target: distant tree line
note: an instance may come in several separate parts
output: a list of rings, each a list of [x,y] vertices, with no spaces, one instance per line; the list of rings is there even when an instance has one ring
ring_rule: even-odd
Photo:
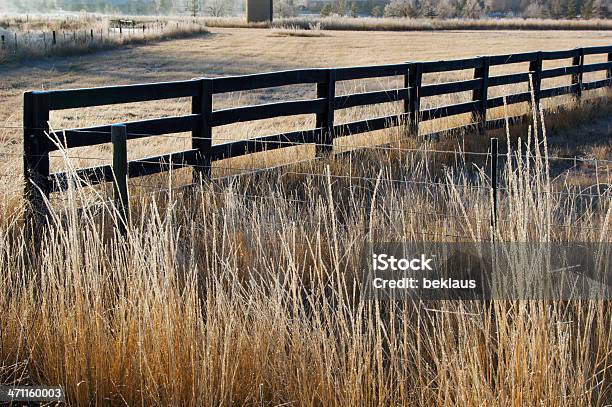
[[[167,15],[174,14],[188,14],[194,16],[206,15],[219,16],[226,16],[235,14],[243,8],[243,0],[11,0],[10,11],[25,12],[51,12],[60,10],[67,11],[86,11],[91,12],[132,14],[136,15],[143,14]]]
[[[317,4],[308,11],[319,13],[323,16],[335,15],[356,17],[365,15],[377,17],[440,18],[520,17],[537,18],[585,18],[612,18],[612,0],[365,0],[322,0],[306,3],[302,0],[274,0],[274,12],[279,17],[292,17],[307,9],[305,4]],[[168,14],[186,14],[194,16],[228,16],[243,13],[245,0],[10,0],[7,11],[28,12],[40,11],[51,12],[59,10],[110,13],[170,15]],[[0,4],[4,4],[6,0],[0,0]]]
[[[365,2],[353,2],[345,0],[335,0],[326,3],[321,7],[320,12],[322,16],[338,15],[347,16],[363,15],[416,18],[420,17],[435,18],[478,18],[486,16],[495,17],[510,17],[551,18],[555,19],[566,18],[583,18],[587,19],[596,18],[611,18],[610,0],[392,0],[382,5],[378,2],[371,1]],[[288,0],[280,0],[286,6],[276,6],[280,9],[286,7]]]

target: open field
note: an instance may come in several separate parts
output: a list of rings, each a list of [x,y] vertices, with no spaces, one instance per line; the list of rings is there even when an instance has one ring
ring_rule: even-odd
[[[10,108],[0,111],[0,121],[4,126],[17,127],[21,126],[22,92],[26,90],[71,88],[187,79],[197,77],[239,74],[304,67],[368,65],[403,62],[409,60],[438,60],[498,53],[567,49],[578,46],[605,45],[612,43],[612,32],[551,31],[547,32],[500,31],[392,33],[376,32],[336,32],[324,37],[279,37],[277,32],[265,30],[235,29],[213,29],[208,37],[172,41],[94,54],[89,56],[37,61],[27,66],[0,68],[0,103]],[[111,122],[185,113],[191,108],[188,100],[177,99],[168,101],[55,112],[51,118],[51,126],[55,128],[78,127]],[[268,120],[223,128],[214,136],[215,142],[298,129],[311,124],[313,117],[296,117]],[[277,90],[236,93],[215,100],[215,108],[278,100],[298,99],[314,95],[314,87],[291,86]],[[144,143],[136,141],[131,150],[141,158],[155,151],[168,152],[189,142],[178,139],[171,143],[165,138]],[[399,80],[392,78],[388,82],[355,81],[338,84],[339,93],[360,90],[387,88],[392,89],[402,86]],[[341,111],[336,119],[340,122],[367,116],[372,117],[383,114],[368,108]],[[4,139],[8,142],[10,151],[20,153],[20,130],[5,128]],[[429,97],[423,100],[424,107],[462,101],[470,97],[469,91],[453,95],[452,101]],[[425,75],[424,83],[466,78],[472,71],[444,75]],[[465,122],[465,115],[432,124],[438,128],[454,127]],[[19,172],[21,162],[17,160],[2,168],[1,173]],[[398,109],[401,104],[390,104],[375,107],[389,113]],[[510,114],[527,112],[527,106],[519,106]],[[500,110],[491,114],[502,118],[504,112]],[[516,89],[498,89],[491,92],[508,92]],[[516,69],[526,70],[525,64],[517,64]],[[602,78],[585,75],[585,80]],[[110,158],[107,149],[102,157]],[[88,150],[79,155],[91,156]],[[527,90],[523,85],[515,90]]]
[[[364,297],[360,265],[363,242],[612,242],[612,108],[609,91],[594,92],[578,106],[568,97],[548,101],[544,127],[538,112],[522,126],[485,135],[460,134],[438,140],[411,137],[400,128],[339,140],[337,147],[370,146],[350,154],[294,164],[271,171],[207,181],[188,189],[172,189],[193,179],[189,169],[130,182],[132,225],[125,239],[114,233],[117,213],[102,188],[71,189],[55,202],[54,225],[36,232],[39,246],[33,251],[20,226],[22,91],[174,80],[304,67],[352,66],[612,44],[612,31],[580,31],[326,32],[316,37],[294,30],[212,29],[210,36],[165,42],[0,68],[0,113],[0,208],[0,383],[64,384],[70,405],[280,405],[557,406],[605,406],[612,403],[612,317],[609,300],[403,301],[375,301]],[[173,100],[53,112],[51,128],[66,128],[189,113],[190,99]],[[298,116],[222,127],[212,136],[215,143],[313,126],[314,118]],[[312,97],[315,87],[290,86],[279,89],[236,93],[214,99],[215,108]],[[311,158],[313,152],[301,147],[245,157],[217,167],[215,173]],[[190,145],[189,134],[129,141],[130,159],[182,149]],[[109,145],[59,152],[52,161],[53,169],[110,162]],[[492,227],[489,139],[498,136],[503,159],[499,174],[500,200],[497,228]],[[399,103],[338,112],[338,123],[397,112]],[[338,93],[402,87],[399,77],[382,81],[339,82]],[[464,124],[469,117],[463,115],[423,125],[423,133]],[[451,97],[423,99],[424,107],[467,100],[472,95],[465,91]],[[471,70],[447,75],[425,75],[426,83],[471,78]],[[526,256],[516,261],[517,272],[540,270],[543,263]],[[528,113],[528,104],[492,111],[491,117]],[[392,145],[375,149],[372,142],[392,141]],[[525,91],[519,86],[493,92]],[[98,203],[78,212],[82,202]],[[585,75],[585,80],[601,79],[601,75]]]
[[[543,32],[520,31],[402,32],[334,32],[324,37],[279,36],[280,31],[241,29],[212,29],[211,34],[204,38],[184,39],[97,53],[87,56],[39,60],[27,65],[0,68],[0,103],[10,108],[0,110],[0,121],[3,125],[3,150],[18,158],[22,152],[21,131],[22,92],[26,90],[72,88],[187,79],[195,77],[240,74],[305,67],[368,65],[403,62],[409,60],[441,60],[493,53],[522,52],[538,49],[544,50],[567,49],[578,46],[604,45],[612,43],[612,32],[557,31]],[[81,127],[120,121],[185,114],[191,110],[190,99],[173,99],[161,102],[152,102],[53,112],[50,123],[53,129]],[[312,115],[258,121],[217,128],[213,136],[213,144],[243,138],[313,127],[314,119]],[[215,108],[314,97],[314,86],[289,86],[280,89],[233,93],[214,99]],[[159,137],[130,141],[130,160],[184,149],[190,145],[190,134],[177,134],[177,138]],[[304,159],[304,151],[296,149],[281,155],[276,154],[232,160],[219,164],[225,167],[248,168]],[[335,120],[339,123],[370,117],[385,116],[401,110],[401,102],[338,111]],[[70,150],[76,166],[82,167],[105,164],[111,160],[110,145]],[[0,175],[15,181],[6,186],[4,195],[11,203],[18,199],[21,188],[22,159],[5,160],[0,167]],[[402,79],[390,78],[384,81],[352,81],[338,83],[338,94],[378,89],[396,89],[402,86]],[[470,119],[467,114],[427,123],[423,127],[424,132],[456,127]],[[464,92],[444,97],[423,98],[423,108],[470,100],[471,92]],[[461,71],[442,75],[430,74],[424,76],[424,83],[464,79],[472,75],[472,71]],[[355,146],[371,144],[373,135],[381,143],[389,138],[386,131],[372,135],[353,137],[338,142]],[[491,89],[491,96],[528,90],[525,85]],[[514,115],[528,112],[527,104],[512,106],[508,113]],[[59,170],[65,165],[56,153],[52,163],[52,171]],[[489,118],[504,117],[504,108],[490,111]],[[584,80],[601,79],[601,74],[586,74]],[[547,80],[545,86],[559,86],[558,80]],[[527,70],[526,64],[516,64],[515,70]],[[562,103],[572,99],[560,97],[551,102]],[[587,63],[602,61],[587,57]],[[492,74],[504,73],[501,69],[494,69]],[[562,124],[563,118],[553,124]],[[545,68],[555,66],[548,63]]]

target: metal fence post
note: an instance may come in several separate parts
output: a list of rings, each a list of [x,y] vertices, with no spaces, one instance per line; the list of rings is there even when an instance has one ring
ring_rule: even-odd
[[[410,64],[408,81],[410,86],[409,93],[409,109],[411,117],[410,118],[410,133],[418,137],[419,132],[420,110],[421,87],[422,81],[422,64],[418,62]]]
[[[113,166],[112,166],[114,177],[114,202],[119,214],[118,225],[119,230],[122,235],[126,234],[129,221],[129,202],[128,187],[127,183],[128,177],[127,142],[127,133],[125,125],[111,125],[111,140],[113,147]]]
[[[579,47],[579,55],[572,58],[572,65],[578,68],[578,73],[572,74],[572,85],[575,85],[576,87],[575,93],[577,101],[580,101],[582,96],[583,73],[584,63],[584,49]]]
[[[198,151],[196,155],[196,161],[193,173],[194,182],[197,183],[202,179],[208,179],[211,175],[211,168],[212,162],[211,158],[212,144],[212,124],[213,94],[213,79],[208,78],[200,79],[200,91],[199,95],[192,98],[192,113],[202,115],[196,127],[192,132],[192,148]]]
[[[532,83],[535,102],[536,106],[539,106],[540,102],[541,82],[541,75],[543,63],[542,54],[539,50],[537,53],[536,59],[531,61],[529,67],[530,72],[532,76]]]
[[[484,133],[486,129],[487,113],[488,88],[490,65],[490,57],[485,56],[481,58],[482,62],[482,67],[474,69],[474,79],[480,79],[480,88],[473,91],[472,100],[475,101],[479,101],[478,110],[472,113],[472,120],[478,124],[478,130],[480,133]]]
[[[316,115],[316,127],[322,129],[320,141],[316,146],[316,155],[320,156],[331,153],[333,151],[334,129],[335,103],[336,71],[333,67],[328,70],[327,80],[323,83],[317,83],[317,98],[325,98],[327,103],[324,113]]]
[[[35,230],[31,228],[44,225],[48,212],[47,201],[51,192],[51,184],[49,176],[49,149],[47,137],[49,130],[48,126],[49,112],[48,96],[46,93],[26,92],[24,96],[24,115],[23,119],[24,127],[24,162],[23,166],[24,172],[25,221],[28,233]]]
[[[491,160],[491,170],[490,174],[491,182],[492,203],[491,214],[491,225],[494,231],[496,230],[498,221],[498,138],[491,138],[490,142]]]

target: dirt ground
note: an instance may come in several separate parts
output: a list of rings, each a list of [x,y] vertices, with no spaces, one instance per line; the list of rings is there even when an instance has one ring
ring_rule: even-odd
[[[0,67],[0,102],[5,108],[0,110],[0,122],[20,123],[22,93],[27,90],[56,89],[189,79],[194,77],[239,74],[303,67],[347,66],[404,62],[410,60],[437,60],[480,55],[544,50],[567,49],[580,46],[612,45],[612,31],[462,31],[440,32],[325,32],[323,37],[284,37],[263,29],[211,29],[211,34],[204,37],[170,41],[80,56],[26,62],[19,65]]]

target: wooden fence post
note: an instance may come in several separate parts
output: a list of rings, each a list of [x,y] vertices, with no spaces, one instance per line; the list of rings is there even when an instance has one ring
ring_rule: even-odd
[[[410,123],[410,133],[418,137],[419,132],[420,110],[421,87],[422,81],[422,65],[420,62],[410,63],[408,82],[409,82],[409,101]]]
[[[209,179],[211,175],[211,168],[212,162],[211,158],[212,144],[212,128],[213,90],[213,80],[209,78],[204,78],[200,80],[200,94],[192,98],[192,114],[201,114],[201,118],[196,128],[192,132],[192,148],[198,151],[193,173],[193,181],[198,184],[201,179]]]
[[[535,102],[537,109],[540,103],[541,81],[541,75],[543,62],[542,61],[542,54],[539,50],[535,59],[531,61],[529,66],[529,70],[532,76],[532,83]]]
[[[575,93],[577,101],[580,102],[582,95],[583,74],[584,62],[584,49],[579,47],[579,55],[572,58],[572,65],[578,68],[578,73],[572,74],[572,85],[575,85],[576,87]]]
[[[482,67],[474,69],[474,79],[480,79],[480,89],[473,90],[472,101],[480,101],[478,108],[478,110],[473,112],[472,120],[478,124],[478,131],[482,134],[486,131],[487,113],[488,88],[490,65],[490,56],[485,56],[481,58],[482,60]]]
[[[48,95],[44,93],[26,92],[24,96],[24,115],[23,119],[24,127],[24,163],[23,167],[24,173],[25,220],[28,233],[33,231],[35,227],[44,225],[48,212],[47,201],[51,192],[51,184],[49,176],[49,151],[47,135],[49,131],[48,125],[49,115]]]
[[[323,83],[317,83],[317,98],[325,98],[327,102],[325,112],[316,116],[316,128],[322,128],[321,136],[316,146],[316,155],[321,156],[333,152],[335,104],[336,71],[333,67],[328,70],[327,80]]]
[[[611,80],[612,80],[612,68],[611,68],[607,70],[606,75],[606,79]],[[607,62],[612,62],[612,53],[608,53],[607,58]],[[612,86],[612,83],[610,83],[610,86]]]
[[[113,147],[113,164],[114,186],[113,191],[115,206],[117,208],[119,217],[118,222],[118,227],[121,234],[125,236],[129,222],[129,198],[127,181],[128,179],[127,139],[126,125],[111,125],[111,140]]]

